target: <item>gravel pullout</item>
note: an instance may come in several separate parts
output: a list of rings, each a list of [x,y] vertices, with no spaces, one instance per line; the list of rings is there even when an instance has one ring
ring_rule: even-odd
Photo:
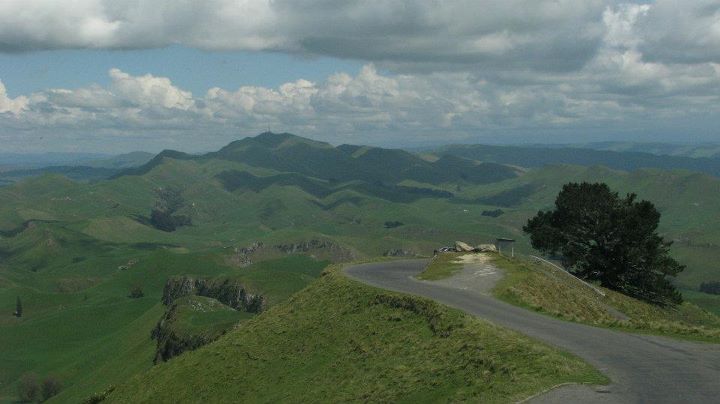
[[[463,264],[463,269],[449,278],[431,281],[423,281],[435,284],[442,285],[463,290],[467,290],[486,295],[490,295],[492,290],[496,284],[503,276],[503,271],[491,263],[491,258],[483,254],[467,254],[457,258],[456,261]]]

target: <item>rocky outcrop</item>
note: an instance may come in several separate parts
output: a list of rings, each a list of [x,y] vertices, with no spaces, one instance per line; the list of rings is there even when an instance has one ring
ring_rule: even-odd
[[[233,264],[237,265],[241,267],[245,267],[251,265],[253,262],[251,258],[252,254],[258,251],[264,247],[264,243],[260,242],[253,242],[250,246],[244,247],[236,247],[234,251],[235,253],[232,258]]]
[[[298,243],[282,244],[273,246],[282,252],[283,252],[288,254],[306,252],[317,249],[325,249],[338,250],[342,248],[336,243],[328,240],[324,240],[312,239],[314,240],[304,241]]]
[[[177,332],[174,325],[177,315],[177,305],[172,305],[158,323],[152,331],[151,338],[157,341],[155,357],[153,363],[157,364],[158,362],[166,361],[187,351],[196,349],[217,339],[220,335],[205,334],[187,335]]]
[[[472,252],[474,251],[474,247],[473,247],[468,244],[461,241],[456,241],[455,243],[455,247],[456,251],[461,252]]]
[[[480,252],[498,252],[497,247],[493,244],[479,244],[475,249],[475,251]]]
[[[498,252],[497,247],[493,244],[479,244],[478,246],[474,247],[464,242],[460,241],[455,242],[454,250],[457,252],[474,252],[478,253],[487,252]]]
[[[384,252],[382,256],[389,257],[413,257],[418,255],[415,252],[407,250],[401,249],[391,249]]]
[[[286,254],[293,254],[297,253],[304,254],[311,254],[316,256],[325,257],[334,262],[345,262],[353,260],[355,258],[353,252],[332,241],[328,240],[312,239],[313,240],[304,241],[296,243],[280,244],[273,246],[276,250]]]
[[[233,254],[227,257],[227,262],[232,265],[239,267],[246,267],[251,265],[255,262],[279,258],[284,255],[299,254],[310,255],[317,259],[325,260],[329,260],[333,262],[347,262],[356,259],[355,254],[350,250],[330,240],[314,239],[293,243],[270,245],[266,245],[262,242],[255,242],[246,247],[233,247]]]
[[[260,313],[264,308],[265,304],[265,300],[263,296],[249,293],[242,284],[237,281],[228,279],[219,280],[196,279],[189,277],[170,278],[166,283],[163,291],[162,302],[166,305],[170,305],[177,299],[184,296],[195,295],[214,298],[222,303],[235,309],[253,313]]]
[[[219,338],[225,331],[221,330],[209,330],[190,333],[178,331],[176,324],[178,313],[178,299],[187,296],[201,296],[211,298],[236,310],[259,314],[265,307],[265,300],[262,295],[250,293],[239,281],[228,279],[200,279],[184,276],[168,279],[164,287],[162,301],[169,308],[152,331],[151,337],[157,341],[156,354],[154,362],[165,361],[186,351],[196,349]]]

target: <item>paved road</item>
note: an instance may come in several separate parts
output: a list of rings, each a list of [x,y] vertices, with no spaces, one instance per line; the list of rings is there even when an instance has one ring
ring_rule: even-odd
[[[612,379],[612,385],[598,388],[579,386],[559,389],[536,398],[531,402],[639,403],[720,403],[720,345],[685,342],[659,337],[637,335],[561,321],[516,307],[497,300],[486,294],[416,280],[412,277],[423,270],[426,260],[409,260],[359,265],[346,268],[346,274],[365,283],[387,289],[424,296],[515,330],[580,356],[595,366]]]

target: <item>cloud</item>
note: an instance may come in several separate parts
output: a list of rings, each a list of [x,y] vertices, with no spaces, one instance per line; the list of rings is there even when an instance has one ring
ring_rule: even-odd
[[[356,0],[336,2],[324,0],[208,0],[200,2],[168,0],[74,0],[68,3],[49,0],[4,0],[0,5],[0,51],[17,52],[51,49],[136,49],[162,47],[175,44],[211,50],[276,51],[364,60],[401,71],[473,70],[484,69],[530,69],[542,71],[577,71],[595,57],[610,29],[612,40],[632,41],[648,60],[677,63],[720,62],[720,4],[715,0],[663,0],[642,4],[609,0],[406,0]],[[610,21],[609,10],[633,19],[632,24],[621,26],[629,21]]]
[[[462,0],[419,0],[398,2],[394,0],[332,2],[325,0],[209,0],[200,2],[165,0],[76,0],[70,3],[47,0],[7,0],[0,4],[0,49],[9,52],[74,48],[113,49],[161,47],[176,44],[213,50],[266,50],[359,59],[411,69],[459,68],[463,66],[498,66],[561,70],[573,69],[583,65],[592,55],[602,34],[600,18],[607,2],[596,0],[518,0],[492,1]]]
[[[720,63],[720,3],[716,0],[685,0],[681,1],[667,0],[657,0],[648,10],[647,14],[638,21],[637,34],[642,40],[639,47],[646,59],[657,62],[690,64],[709,62]]]
[[[337,143],[417,144],[468,140],[480,134],[502,134],[503,139],[512,139],[511,133],[521,133],[531,140],[558,131],[582,132],[598,128],[621,133],[635,127],[662,131],[676,123],[677,118],[720,116],[720,66],[710,64],[698,66],[669,66],[643,61],[640,53],[614,33],[600,52],[585,68],[574,74],[555,74],[515,81],[487,80],[473,73],[461,72],[440,72],[428,74],[382,74],[370,63],[355,75],[336,73],[319,82],[300,79],[273,88],[245,86],[232,90],[215,87],[198,96],[179,88],[168,78],[149,75],[134,76],[115,68],[108,72],[112,82],[106,87],[94,85],[76,89],[51,89],[11,99],[0,89],[0,125],[6,128],[4,137],[20,144],[26,133],[45,133],[48,143],[66,144],[71,139],[82,139],[83,145],[102,144],[102,139],[113,141],[116,145],[103,145],[104,149],[119,147],[124,150],[145,146],[163,148],[174,144],[190,150],[213,149],[235,138],[267,130],[288,131]],[[706,118],[708,128],[717,122]]]
[[[2,81],[0,81],[0,114],[7,113],[15,114],[19,114],[26,106],[28,101],[27,97],[21,96],[14,99],[10,98],[7,94],[6,88]]]
[[[114,49],[159,47],[176,44],[207,49],[240,49],[341,57],[367,61],[358,74],[338,73],[314,82],[299,78],[274,88],[245,86],[235,89],[213,87],[204,94],[193,94],[175,85],[170,78],[150,74],[135,76],[117,69],[109,70],[110,85],[89,84],[77,89],[51,89],[10,99],[0,82],[0,138],[18,143],[24,134],[42,132],[54,139],[82,139],[88,147],[111,137],[128,149],[142,142],[150,147],[169,147],[174,143],[190,149],[212,149],[231,139],[268,129],[286,130],[335,142],[394,144],[468,140],[480,134],[533,139],[553,133],[657,133],[669,139],[679,129],[687,135],[717,136],[720,101],[720,6],[716,0],[625,2],[594,0],[517,0],[495,1],[459,0],[357,0],[340,2],[324,0],[210,0],[202,2],[159,0],[77,0],[64,4],[50,0],[0,1],[0,50],[18,52],[45,49],[83,48]]]
[[[139,107],[150,107],[175,108],[183,110],[187,110],[193,106],[192,94],[172,85],[170,79],[163,77],[155,77],[149,74],[142,76],[132,76],[114,68],[109,71],[109,75],[112,80],[112,93],[119,98]]]

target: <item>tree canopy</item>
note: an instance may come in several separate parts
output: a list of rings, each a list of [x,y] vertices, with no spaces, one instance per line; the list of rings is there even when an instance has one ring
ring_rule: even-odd
[[[657,232],[660,214],[652,203],[644,200],[638,201],[635,193],[621,197],[604,183],[570,183],[565,185],[557,197],[554,210],[541,211],[527,223],[523,230],[530,235],[532,246],[546,254],[559,255],[567,269],[576,276],[593,281],[599,281],[603,286],[658,305],[682,303],[682,297],[669,280],[686,268],[669,256],[670,242],[666,242]]]

